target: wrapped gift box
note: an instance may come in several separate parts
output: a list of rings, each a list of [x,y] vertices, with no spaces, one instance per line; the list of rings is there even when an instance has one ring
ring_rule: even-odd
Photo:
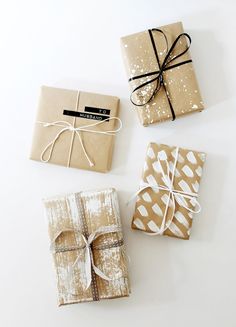
[[[59,305],[123,297],[129,296],[130,291],[126,261],[124,249],[124,245],[117,195],[115,189],[106,189],[99,191],[90,191],[77,193],[51,198],[44,200],[46,210],[46,214],[49,222],[49,233],[57,277]]]
[[[39,161],[52,163],[65,166],[103,172],[109,171],[111,167],[114,141],[114,134],[121,129],[121,122],[118,117],[119,101],[117,97],[64,89],[42,86],[37,117],[36,122],[30,159]]]
[[[197,199],[202,170],[206,155],[202,152],[194,151],[161,144],[150,143],[148,147],[145,161],[140,189],[137,193],[137,201],[131,227],[151,234],[164,235],[185,239],[189,239],[192,222],[193,214],[199,212],[201,208]]]
[[[184,32],[182,22],[172,24],[168,25],[127,36],[121,38],[121,44],[124,61],[131,89],[131,101],[135,104],[141,123],[145,126],[150,124],[173,119],[194,112],[203,110],[203,104],[195,74],[189,50],[187,50],[190,45],[191,40],[189,36]]]

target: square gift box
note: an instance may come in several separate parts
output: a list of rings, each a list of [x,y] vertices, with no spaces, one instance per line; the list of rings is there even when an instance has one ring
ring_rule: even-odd
[[[51,243],[51,248],[53,255],[57,275],[58,297],[59,305],[116,298],[129,296],[130,291],[121,223],[117,194],[114,189],[109,188],[99,191],[89,191],[69,194],[64,196],[58,196],[44,200],[44,203],[49,224],[49,232]]]
[[[43,86],[41,92],[30,158],[39,161],[52,163],[65,166],[103,172],[109,171],[111,167],[114,141],[114,136],[122,127],[121,121],[118,117],[119,101],[117,97],[72,90],[54,88]]]
[[[126,70],[128,77],[131,90],[131,101],[137,110],[140,121],[144,126],[168,120],[173,120],[177,117],[198,111],[202,111],[204,108],[192,62],[189,49],[191,42],[190,36],[184,32],[182,22],[151,29],[127,36],[121,38],[121,46]]]
[[[185,239],[189,239],[192,224],[193,214],[200,212],[201,208],[197,199],[198,195],[200,181],[202,174],[202,170],[206,157],[205,153],[161,144],[151,143],[148,146],[146,158],[144,165],[140,190],[136,193],[137,199],[131,227],[153,235],[165,235]]]

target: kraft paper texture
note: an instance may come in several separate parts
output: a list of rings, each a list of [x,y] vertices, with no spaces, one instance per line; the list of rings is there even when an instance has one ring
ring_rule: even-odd
[[[93,291],[96,290],[98,298],[96,300],[117,298],[129,296],[130,291],[127,268],[124,251],[124,245],[108,248],[106,246],[115,241],[123,240],[122,232],[117,232],[99,236],[94,242],[92,250],[94,263],[104,273],[113,280],[109,281],[105,280],[93,273],[91,286],[86,290],[86,277],[84,269],[85,257],[83,249],[58,253],[53,254],[57,277],[58,295],[58,299],[59,305],[91,301],[95,301]],[[51,243],[60,230],[65,229],[69,229],[80,230],[87,236],[94,232],[101,226],[110,226],[115,225],[121,228],[121,224],[117,194],[114,189],[109,188],[99,191],[91,191],[75,193],[63,196],[54,197],[44,200],[44,203],[49,224],[49,234]],[[72,232],[64,232],[57,241],[57,246],[67,246],[84,245],[83,240],[81,236]],[[77,258],[78,261],[74,268],[72,275],[70,275],[70,268]]]
[[[132,228],[152,233],[158,232],[160,228],[166,207],[166,197],[169,195],[168,191],[149,188],[142,191],[138,195],[132,222]],[[174,174],[173,189],[182,191],[198,193],[200,181],[202,174],[203,165],[206,157],[205,153],[179,148],[178,160]],[[172,178],[174,160],[176,153],[176,147],[161,144],[151,143],[148,146],[147,153],[142,175],[142,181],[146,183],[153,184],[163,185],[163,177],[160,171],[159,163],[157,161],[157,157],[159,159],[165,174],[167,174],[167,168],[164,162],[165,158],[168,161],[170,169],[170,175]],[[192,224],[193,214],[183,207],[175,200],[175,208],[173,220],[169,227],[163,234],[174,237],[185,239],[189,239]],[[166,222],[167,222],[171,219],[173,212],[173,203],[170,202],[167,213]],[[186,205],[193,210],[195,205],[190,199],[185,199]]]
[[[192,63],[188,63],[181,66],[168,70],[163,73],[164,82],[170,97],[171,101],[176,117],[203,110],[204,108],[197,81]],[[135,76],[159,70],[160,68],[157,62],[149,35],[147,31],[121,37],[121,46],[128,79]],[[151,102],[141,107],[135,106],[141,123],[145,126],[156,123],[172,119],[170,108],[163,86]],[[168,41],[169,49],[177,36],[184,32],[182,22],[171,24],[159,28],[165,33]],[[167,52],[166,51],[166,46],[163,35],[157,32],[153,32],[154,39],[161,65]],[[151,92],[155,86],[155,81],[139,90],[134,96],[136,103],[144,101],[149,98]],[[131,91],[136,87],[152,78],[151,76],[129,82]],[[186,46],[186,40],[182,37],[181,42],[173,52],[173,56],[183,51]],[[186,53],[172,62],[174,64],[191,59],[190,50]]]
[[[44,122],[48,123],[58,121],[65,121],[73,124],[74,117],[63,115],[63,109],[84,112],[85,106],[92,107],[110,109],[110,117],[118,117],[119,101],[117,97],[84,92],[79,92],[79,97],[78,108],[76,108],[76,103],[78,91],[74,90],[61,89],[43,86],[41,89],[41,93],[39,101],[38,113],[37,115],[30,158],[34,160],[40,161],[41,154],[45,148],[55,137],[62,127],[54,126],[46,127],[37,122]],[[93,133],[81,131],[80,135],[86,150],[94,165],[93,167],[90,166],[82,148],[78,136],[70,131],[65,131],[58,139],[55,143],[51,158],[48,162],[59,165],[101,172],[105,172],[109,171],[111,167],[114,141],[114,135],[109,135]],[[114,130],[116,124],[116,120],[111,120],[90,129],[102,131]],[[75,122],[75,127],[80,127],[86,125],[95,123],[97,120],[76,117]],[[70,160],[68,166],[68,158],[72,142],[72,148]]]

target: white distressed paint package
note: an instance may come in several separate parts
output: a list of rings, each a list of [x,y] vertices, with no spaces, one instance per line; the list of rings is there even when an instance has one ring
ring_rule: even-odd
[[[193,214],[201,211],[201,206],[198,198],[199,186],[202,175],[202,171],[206,156],[205,153],[162,144],[149,143],[143,169],[142,179],[140,185],[140,189],[136,192],[137,198],[132,224],[132,228],[140,230],[153,235],[165,235],[185,239],[189,239],[192,225]]]
[[[109,299],[129,296],[130,290],[122,229],[117,194],[114,189],[110,188],[98,191],[90,191],[74,193],[62,196],[58,196],[43,200],[49,225],[49,233],[53,257],[56,270],[58,293],[58,301],[60,305],[91,301],[97,301],[103,299]]]

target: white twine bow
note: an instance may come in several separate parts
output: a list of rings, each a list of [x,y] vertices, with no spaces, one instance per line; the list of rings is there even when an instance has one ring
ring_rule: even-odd
[[[193,192],[188,192],[174,189],[173,186],[174,179],[177,162],[178,160],[179,148],[177,147],[176,149],[174,165],[173,164],[172,175],[170,179],[170,165],[166,158],[161,160],[157,158],[159,168],[161,172],[164,185],[159,184],[155,184],[143,182],[140,184],[141,188],[132,196],[131,200],[137,196],[143,191],[149,188],[155,190],[168,191],[168,197],[163,218],[162,223],[158,232],[151,232],[153,233],[144,232],[149,235],[162,235],[170,226],[174,218],[175,210],[176,206],[176,202],[188,211],[194,213],[199,213],[201,210],[201,206],[197,200],[198,194]],[[172,205],[172,214],[170,219],[166,223],[167,214],[170,202]],[[190,199],[191,203],[196,209],[194,210],[189,207],[185,199]],[[165,162],[167,170],[167,175],[165,174],[162,166],[161,161]]]
[[[75,132],[78,137],[83,151],[88,162],[91,167],[95,165],[94,164],[90,158],[86,150],[81,137],[80,132],[86,132],[100,134],[110,135],[114,135],[121,130],[122,126],[122,121],[117,117],[111,117],[98,122],[97,122],[79,127],[74,127],[74,125],[66,121],[61,121],[47,122],[37,121],[37,123],[42,124],[44,128],[45,127],[57,126],[62,128],[56,135],[53,139],[53,140],[48,143],[42,152],[40,158],[42,162],[49,162],[51,158],[54,147],[56,142],[63,133],[68,131],[72,132],[72,136],[71,141],[69,153],[67,165],[69,168],[71,156],[74,136]],[[111,121],[111,120],[115,120],[119,122],[119,126],[116,129],[104,131],[91,129],[90,128],[103,124],[104,122]],[[45,158],[44,160],[45,154],[49,149],[49,153],[46,159]]]
[[[85,259],[84,263],[85,267],[86,283],[86,291],[91,284],[92,280],[92,268],[96,274],[103,279],[109,281],[114,280],[104,274],[94,263],[93,255],[91,247],[92,243],[100,236],[110,233],[121,232],[121,228],[115,225],[111,225],[109,226],[103,226],[99,228],[94,232],[90,234],[87,238],[80,230],[76,229],[66,229],[59,231],[52,241],[51,246],[51,250],[55,253],[64,252],[65,250],[58,248],[56,248],[56,242],[61,235],[66,232],[74,232],[80,235],[83,240],[85,245],[80,247],[72,247],[73,250],[84,250]],[[68,275],[68,279],[71,279],[73,272],[75,268],[78,264],[80,257],[79,254],[76,259],[70,268],[70,271]],[[109,249],[109,243],[107,247]]]

